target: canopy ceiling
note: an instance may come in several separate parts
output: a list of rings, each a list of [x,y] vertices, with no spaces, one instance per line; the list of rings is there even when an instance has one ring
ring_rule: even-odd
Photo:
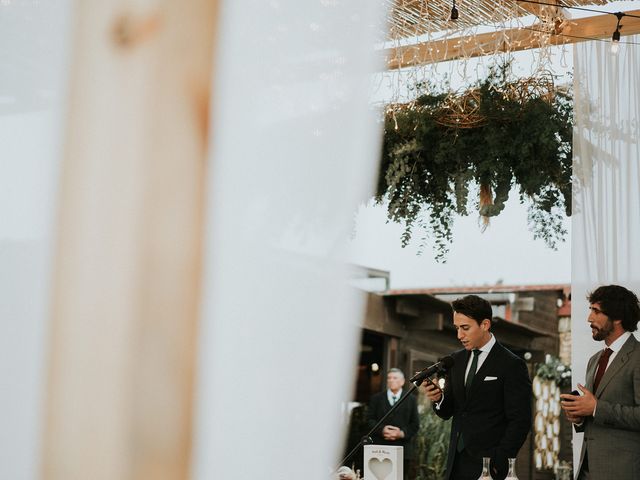
[[[388,69],[394,69],[455,59],[490,55],[498,52],[522,50],[595,39],[610,39],[616,28],[616,17],[609,12],[573,20],[565,7],[597,8],[607,3],[615,3],[604,0],[566,0],[561,2],[563,7],[542,5],[525,1],[509,0],[455,0],[459,18],[455,21],[450,20],[453,0],[383,0],[388,2],[391,12],[388,39],[396,45],[384,51]],[[640,10],[626,11],[620,22],[620,34],[624,36],[640,33]],[[533,25],[524,25],[520,18],[533,13],[537,18]],[[487,33],[478,33],[474,27],[491,27]],[[557,3],[557,0],[540,0],[540,3]]]
[[[460,16],[455,23],[449,20],[452,7],[452,0],[386,0],[392,10],[389,28],[391,39],[397,39],[406,38],[446,30],[451,28],[462,29],[482,25],[490,25],[501,24],[532,13],[542,18],[555,18],[563,15],[561,8],[509,0],[459,0],[455,2]],[[563,0],[562,4],[568,6],[594,6],[606,4],[608,0]],[[540,0],[541,3],[558,3],[554,0]]]

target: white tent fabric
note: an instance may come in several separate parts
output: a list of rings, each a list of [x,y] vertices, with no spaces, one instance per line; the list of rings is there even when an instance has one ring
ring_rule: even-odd
[[[574,45],[574,61],[575,117],[573,170],[575,178],[574,183],[572,229],[572,350],[573,384],[584,383],[587,359],[603,345],[592,340],[586,321],[588,314],[588,305],[585,298],[588,292],[602,284],[620,284],[640,294],[640,122],[640,92],[637,87],[640,74],[640,36],[623,37],[618,55],[611,54],[609,42],[585,42]],[[574,435],[574,465],[581,448],[582,434]]]
[[[380,5],[360,0],[351,2],[282,0],[266,2],[236,0],[223,3],[213,102],[214,109],[207,228],[205,277],[196,440],[193,478],[242,480],[294,478],[326,479],[340,457],[344,434],[340,411],[341,403],[350,399],[359,341],[362,303],[359,296],[347,286],[343,254],[357,205],[372,185],[381,137],[368,103],[369,76],[378,66],[372,47],[375,42],[376,24],[384,15]]]

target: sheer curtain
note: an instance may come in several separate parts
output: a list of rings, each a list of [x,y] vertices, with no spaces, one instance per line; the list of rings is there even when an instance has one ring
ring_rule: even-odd
[[[17,2],[1,1],[0,6],[0,164],[0,391],[0,479],[33,480],[38,478],[40,433],[43,427],[42,407],[46,372],[46,349],[51,288],[50,277],[55,220],[54,216],[61,151],[61,130],[64,124],[64,97],[71,1],[66,0],[53,0],[45,2]]]
[[[358,201],[370,194],[378,159],[381,135],[368,101],[369,78],[374,69],[383,67],[373,50],[384,9],[381,2],[323,0],[319,2],[235,0],[223,3],[213,102],[211,171],[209,176],[205,276],[195,456],[195,479],[327,479],[340,454],[344,439],[341,405],[351,397],[359,346],[362,299],[347,285],[346,250]]]
[[[167,173],[177,158],[188,172],[196,155],[190,149],[155,149],[151,136],[158,126],[145,108],[155,96],[140,95],[128,109],[109,101],[118,94],[139,92],[149,72],[172,72],[164,86],[183,80],[182,89],[168,90],[156,103],[177,108],[177,117],[167,116],[180,132],[161,145],[191,147],[200,105],[199,71],[174,59],[178,54],[189,58],[188,43],[164,43],[184,27],[183,18],[170,15],[179,2],[139,2],[120,14],[120,2],[104,2],[105,17],[79,2],[59,1],[0,2],[0,146],[0,354],[0,479],[73,478],[64,472],[95,471],[93,478],[106,478],[102,466],[128,472],[128,478],[158,478],[143,473],[164,466],[161,455],[178,457],[183,444],[194,445],[193,478],[240,480],[295,478],[325,479],[339,457],[344,438],[341,402],[351,398],[361,330],[362,301],[349,285],[345,251],[358,202],[371,194],[382,137],[367,98],[371,72],[384,68],[374,49],[385,13],[383,2],[322,0],[314,2],[287,0],[221,0],[221,35],[215,65],[208,189],[206,256],[196,438],[177,439],[161,420],[153,423],[155,411],[179,412],[189,371],[173,346],[184,339],[164,336],[166,324],[153,315],[179,303],[156,296],[158,284],[179,292],[196,288],[180,279],[197,277],[180,253],[190,248],[174,236],[141,231],[149,224],[130,220],[140,212],[151,211],[154,226],[176,219],[174,232],[201,207],[184,208],[182,171],[176,180],[141,169],[148,164]],[[74,281],[94,267],[97,274],[84,276],[90,296],[81,306],[66,302],[75,320],[95,306],[110,305],[56,345],[51,322],[51,276],[55,228],[61,225],[54,203],[68,165],[62,130],[72,124],[64,88],[79,92],[88,117],[85,154],[71,173],[88,200],[70,223],[81,252],[90,252],[73,272]],[[74,371],[72,381],[50,381],[60,393],[58,403],[47,388],[47,355],[53,347],[90,359],[91,365]],[[68,437],[61,443],[65,461],[39,468],[48,451],[42,439],[53,423]],[[98,45],[88,63],[73,41],[74,24],[88,45]],[[106,250],[118,261],[135,260],[112,276],[112,267],[101,259]],[[115,385],[95,408],[85,400],[101,393],[91,385]],[[67,88],[67,62],[80,65],[79,83]],[[46,422],[47,410],[68,415],[74,422]],[[117,206],[106,219],[94,213],[112,200]],[[129,122],[139,127],[121,136],[120,126]],[[141,387],[141,365],[153,372]],[[81,297],[70,285],[60,284],[58,290]],[[166,278],[166,265],[176,266],[177,277]],[[166,57],[156,54],[159,45],[170,45]],[[91,433],[82,450],[66,447],[78,444]],[[115,331],[107,342],[97,332]],[[184,97],[197,101],[182,110]],[[138,248],[159,237],[151,249]],[[152,283],[146,272],[160,272]],[[94,284],[91,277],[104,277],[104,283]],[[149,398],[162,399],[148,409]],[[105,149],[93,148],[104,140]],[[123,122],[110,121],[122,114]]]
[[[640,149],[638,145],[640,134],[640,93],[638,86],[640,77],[640,35],[623,37],[618,55],[611,54],[609,42],[595,41],[575,44],[574,49],[575,129],[574,134],[574,183],[572,229],[572,299],[573,383],[584,383],[587,359],[600,348],[601,344],[593,341],[587,326],[588,306],[584,296],[599,285],[617,283],[640,293]],[[582,438],[581,434],[574,439],[574,461],[579,454]]]

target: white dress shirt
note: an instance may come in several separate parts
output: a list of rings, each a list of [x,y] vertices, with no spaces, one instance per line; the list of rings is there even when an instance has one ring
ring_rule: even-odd
[[[476,374],[486,359],[493,346],[495,345],[496,341],[495,337],[490,333],[491,338],[486,344],[479,349],[481,353],[478,356],[478,360],[476,370]],[[470,369],[473,358],[474,353],[470,353],[469,357],[465,372],[465,382]],[[439,410],[441,405],[444,400],[444,391],[440,400],[440,401],[436,403],[436,409]]]
[[[403,392],[401,388],[395,395],[389,388],[387,391],[387,395],[388,401],[390,405],[394,405],[393,397],[395,396],[396,400],[394,401],[397,402],[401,397]]]
[[[479,370],[486,359],[491,349],[496,342],[495,337],[490,333],[491,338],[486,344],[479,349],[481,353],[478,355],[477,368],[475,374]],[[473,352],[469,357],[465,372],[465,383],[470,370],[473,359]]]
[[[632,334],[629,332],[625,332],[609,346],[602,349],[610,348],[613,352],[610,356],[608,361],[607,368],[611,364],[613,360],[621,349],[624,344]],[[605,370],[606,372],[606,367]]]

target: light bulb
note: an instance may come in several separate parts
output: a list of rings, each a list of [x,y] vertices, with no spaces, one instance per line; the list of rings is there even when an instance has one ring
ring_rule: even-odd
[[[458,19],[459,17],[459,13],[456,7],[456,5],[455,0],[453,0],[453,3],[450,16],[450,20],[454,21]]]
[[[620,33],[620,25],[621,19],[626,15],[622,12],[618,12],[614,14],[617,18],[616,30],[614,32],[612,36],[611,53],[615,55],[617,54],[619,49]]]
[[[611,53],[615,55],[616,54],[618,53],[619,47],[620,33],[618,28],[617,27],[612,36]]]
[[[611,54],[615,55],[618,53],[619,49],[619,42],[617,41],[612,41],[611,46]]]

